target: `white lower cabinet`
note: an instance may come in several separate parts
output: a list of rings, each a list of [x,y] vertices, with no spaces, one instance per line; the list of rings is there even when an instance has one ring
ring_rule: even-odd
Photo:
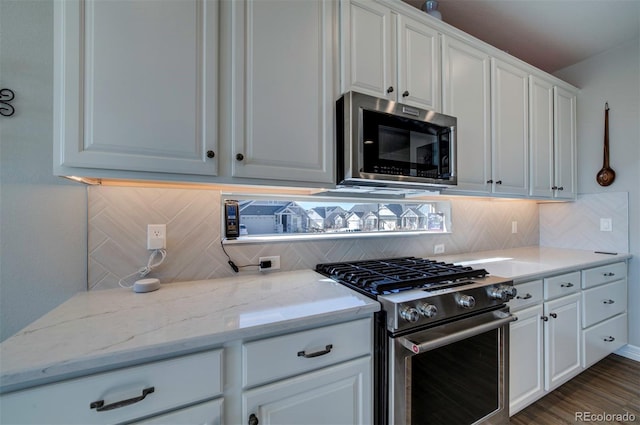
[[[169,418],[197,418],[200,423],[220,423],[219,405],[221,398],[211,406],[204,407],[205,413],[199,409],[181,412],[176,409],[222,396],[222,350],[215,350],[136,366],[60,382],[5,394],[0,397],[0,424],[109,424],[135,421],[165,412],[176,410]]]
[[[580,294],[577,293],[544,303],[545,339],[545,390],[552,390],[577,374],[582,370],[580,359],[581,338],[580,317]]]
[[[221,348],[29,388],[0,395],[0,424],[103,424],[128,423],[143,424],[188,424],[219,425],[228,423],[317,425],[356,424],[369,425],[373,419],[372,357],[373,353],[373,332],[372,317],[350,321],[282,334],[255,340],[230,340]]]
[[[626,312],[627,306],[627,265],[624,261],[612,264],[585,270],[582,275],[582,287],[587,289],[582,290],[583,304],[585,308],[582,318],[583,337],[582,356],[582,367],[589,367],[609,354],[627,344],[628,338],[628,320]]]
[[[546,277],[542,279],[516,285],[517,297],[509,302],[510,310],[519,319],[510,325],[510,373],[509,380],[510,416],[519,411],[627,343],[628,329],[626,309],[627,303],[627,265],[624,261],[603,266]]]
[[[514,313],[519,319],[510,325],[510,380],[509,385],[510,413],[513,414],[539,398],[544,394],[544,356],[543,323],[541,319],[543,312],[543,305],[539,304]]]
[[[369,318],[244,343],[242,348],[243,368],[242,424],[368,424],[372,422],[372,323]]]
[[[254,424],[294,424],[298,425],[327,424],[337,425],[370,424],[372,420],[371,387],[371,357],[367,356],[292,378],[259,387],[245,392],[243,396],[243,423]]]
[[[219,425],[223,424],[222,417],[222,412],[223,398],[218,399],[173,411],[169,413],[158,415],[144,420],[132,422],[137,425],[170,425],[187,424],[210,425]]]

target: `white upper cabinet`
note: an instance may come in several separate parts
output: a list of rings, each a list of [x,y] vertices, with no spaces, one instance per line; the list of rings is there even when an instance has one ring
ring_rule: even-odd
[[[342,64],[341,71],[343,75],[342,92],[353,90],[379,97],[395,100],[397,91],[397,79],[395,71],[396,40],[392,25],[392,14],[390,9],[380,4],[370,1],[358,0],[341,2],[342,12],[341,32]]]
[[[457,117],[457,149],[458,185],[456,189],[483,192],[491,192],[491,144],[490,95],[490,59],[489,55],[471,45],[448,36],[443,36],[443,74],[442,78],[443,94],[443,113]]]
[[[511,64],[492,57],[492,128],[493,132],[492,155],[492,177],[493,189],[495,193],[527,196],[529,191],[528,133],[528,72]]]
[[[54,173],[63,175],[74,174],[72,167],[99,169],[210,175],[217,174],[217,81],[218,1],[175,0],[151,1],[92,1],[70,0],[55,2],[54,137]]]
[[[530,109],[531,195],[537,197],[575,199],[577,194],[576,183],[576,97],[574,93],[566,89],[554,85],[551,81],[535,76],[530,76]]]
[[[531,196],[549,197],[553,195],[554,167],[553,168],[554,152],[554,112],[553,108],[554,98],[553,84],[536,76],[529,76],[530,150],[531,165],[530,172]]]
[[[554,89],[554,152],[555,156],[554,161],[554,187],[555,185],[554,197],[558,198],[575,199],[577,195],[577,141],[576,118],[576,93],[557,86]]]
[[[337,12],[335,2],[328,0],[310,1],[288,0],[243,0],[223,3],[223,7],[231,7],[231,67],[230,74],[231,94],[229,99],[231,114],[230,149],[231,175],[236,177],[304,182],[329,183],[334,182],[334,114],[337,91],[334,84],[335,29]]]
[[[440,111],[440,89],[441,85],[440,70],[440,54],[438,32],[422,23],[407,17],[398,16],[398,64],[397,68],[398,76],[398,84],[397,99],[403,103],[432,110]]]
[[[351,0],[342,3],[341,58],[342,92],[354,90],[359,92],[432,110],[440,110],[440,56],[438,32],[421,22],[400,14],[379,3],[361,0]]]

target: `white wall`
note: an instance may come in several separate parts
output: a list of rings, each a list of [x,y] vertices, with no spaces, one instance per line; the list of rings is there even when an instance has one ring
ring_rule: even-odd
[[[578,98],[578,185],[580,193],[628,192],[629,212],[628,234],[630,253],[634,255],[629,267],[629,306],[630,344],[640,348],[640,306],[636,301],[640,299],[640,39],[635,39],[557,72],[557,76],[581,88]],[[607,187],[600,187],[595,180],[598,170],[602,167],[603,155],[604,121],[604,107],[606,101],[609,105],[609,126],[611,166],[617,174],[613,184]]]
[[[86,228],[86,190],[83,186],[53,177],[52,166],[52,151],[53,25],[53,2],[12,0],[1,0],[0,8],[0,87],[13,89],[16,96],[12,104],[17,112],[11,117],[1,117],[0,136],[0,340],[3,340],[79,291],[86,290]]]

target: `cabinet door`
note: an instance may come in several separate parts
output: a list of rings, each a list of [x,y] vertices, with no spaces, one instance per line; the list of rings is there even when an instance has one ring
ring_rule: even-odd
[[[310,425],[315,424],[372,424],[371,356],[367,356],[314,372],[247,391],[243,395],[243,423],[250,423],[254,415],[261,425],[282,424]]]
[[[401,15],[398,19],[398,87],[397,99],[403,103],[426,109],[440,111],[440,54],[438,33],[424,24]]]
[[[389,8],[371,1],[354,0],[342,2],[342,32],[341,36],[342,76],[342,92],[353,90],[374,96],[396,100],[397,91],[395,69],[396,64],[395,55],[395,35],[392,30],[392,16]]]
[[[555,130],[554,134],[555,152],[555,175],[554,179],[557,189],[554,195],[558,198],[574,199],[577,195],[576,122],[576,95],[569,91],[556,86],[554,93],[554,114]]]
[[[544,316],[548,319],[545,323],[545,390],[552,390],[581,371],[581,337],[580,314],[580,293],[544,303]]]
[[[492,58],[492,126],[493,132],[492,155],[492,167],[493,191],[496,193],[522,195],[528,195],[529,162],[528,157],[528,72],[502,61]]]
[[[458,189],[483,192],[488,193],[491,189],[490,181],[491,177],[490,82],[490,57],[483,52],[467,44],[443,35],[443,113],[457,117],[457,145]]]
[[[544,394],[543,339],[543,323],[541,319],[544,307],[540,304],[515,313],[519,320],[510,324],[510,348],[509,363],[510,367],[509,384],[510,415],[514,414]]]
[[[71,174],[68,167],[210,175],[216,175],[216,152],[217,124],[217,45],[218,1],[175,0],[153,1],[132,0],[128,1],[64,1],[55,3],[54,135],[55,139],[54,170],[57,174]]]
[[[237,177],[262,178],[288,181],[330,183],[334,181],[334,143],[333,126],[336,95],[333,76],[334,21],[337,14],[336,3],[330,0],[312,1],[284,0],[248,0],[230,2],[233,10],[232,51],[233,92],[230,100],[232,107],[232,168],[232,176]]]
[[[552,197],[555,191],[554,187],[554,112],[553,108],[554,100],[553,84],[532,75],[529,79],[529,97],[530,165],[530,172],[531,196]]]

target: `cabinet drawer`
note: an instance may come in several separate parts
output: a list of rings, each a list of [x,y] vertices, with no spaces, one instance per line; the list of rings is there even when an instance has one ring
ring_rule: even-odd
[[[372,323],[370,318],[356,321],[309,330],[247,343],[243,344],[243,386],[247,387],[294,375],[372,353]]]
[[[576,292],[580,289],[580,271],[573,272],[544,279],[544,299],[546,300],[555,298]]]
[[[134,422],[135,425],[164,425],[191,424],[214,425],[222,425],[222,412],[223,398],[197,404],[192,406],[149,418],[138,422]]]
[[[216,396],[222,392],[221,372],[222,368],[221,350],[216,350],[98,374],[2,395],[0,403],[2,407],[0,422],[16,424],[27,423],[65,424],[103,424],[124,422]],[[147,387],[155,390],[138,402],[110,410],[98,411],[89,405],[102,399],[105,406],[124,400],[140,397]]]
[[[583,299],[583,320],[582,324],[583,328],[588,327],[605,319],[625,311],[627,303],[627,283],[626,279],[583,291],[582,293]]]
[[[515,285],[517,292],[516,297],[507,303],[512,311],[516,311],[529,306],[542,302],[543,298],[543,284],[542,279],[521,284]]]
[[[582,366],[586,368],[590,366],[626,344],[628,337],[627,313],[615,317],[583,331]]]
[[[584,270],[582,273],[582,288],[588,288],[605,283],[625,278],[627,277],[627,266],[626,262],[618,262],[620,263],[611,264],[599,267]]]

